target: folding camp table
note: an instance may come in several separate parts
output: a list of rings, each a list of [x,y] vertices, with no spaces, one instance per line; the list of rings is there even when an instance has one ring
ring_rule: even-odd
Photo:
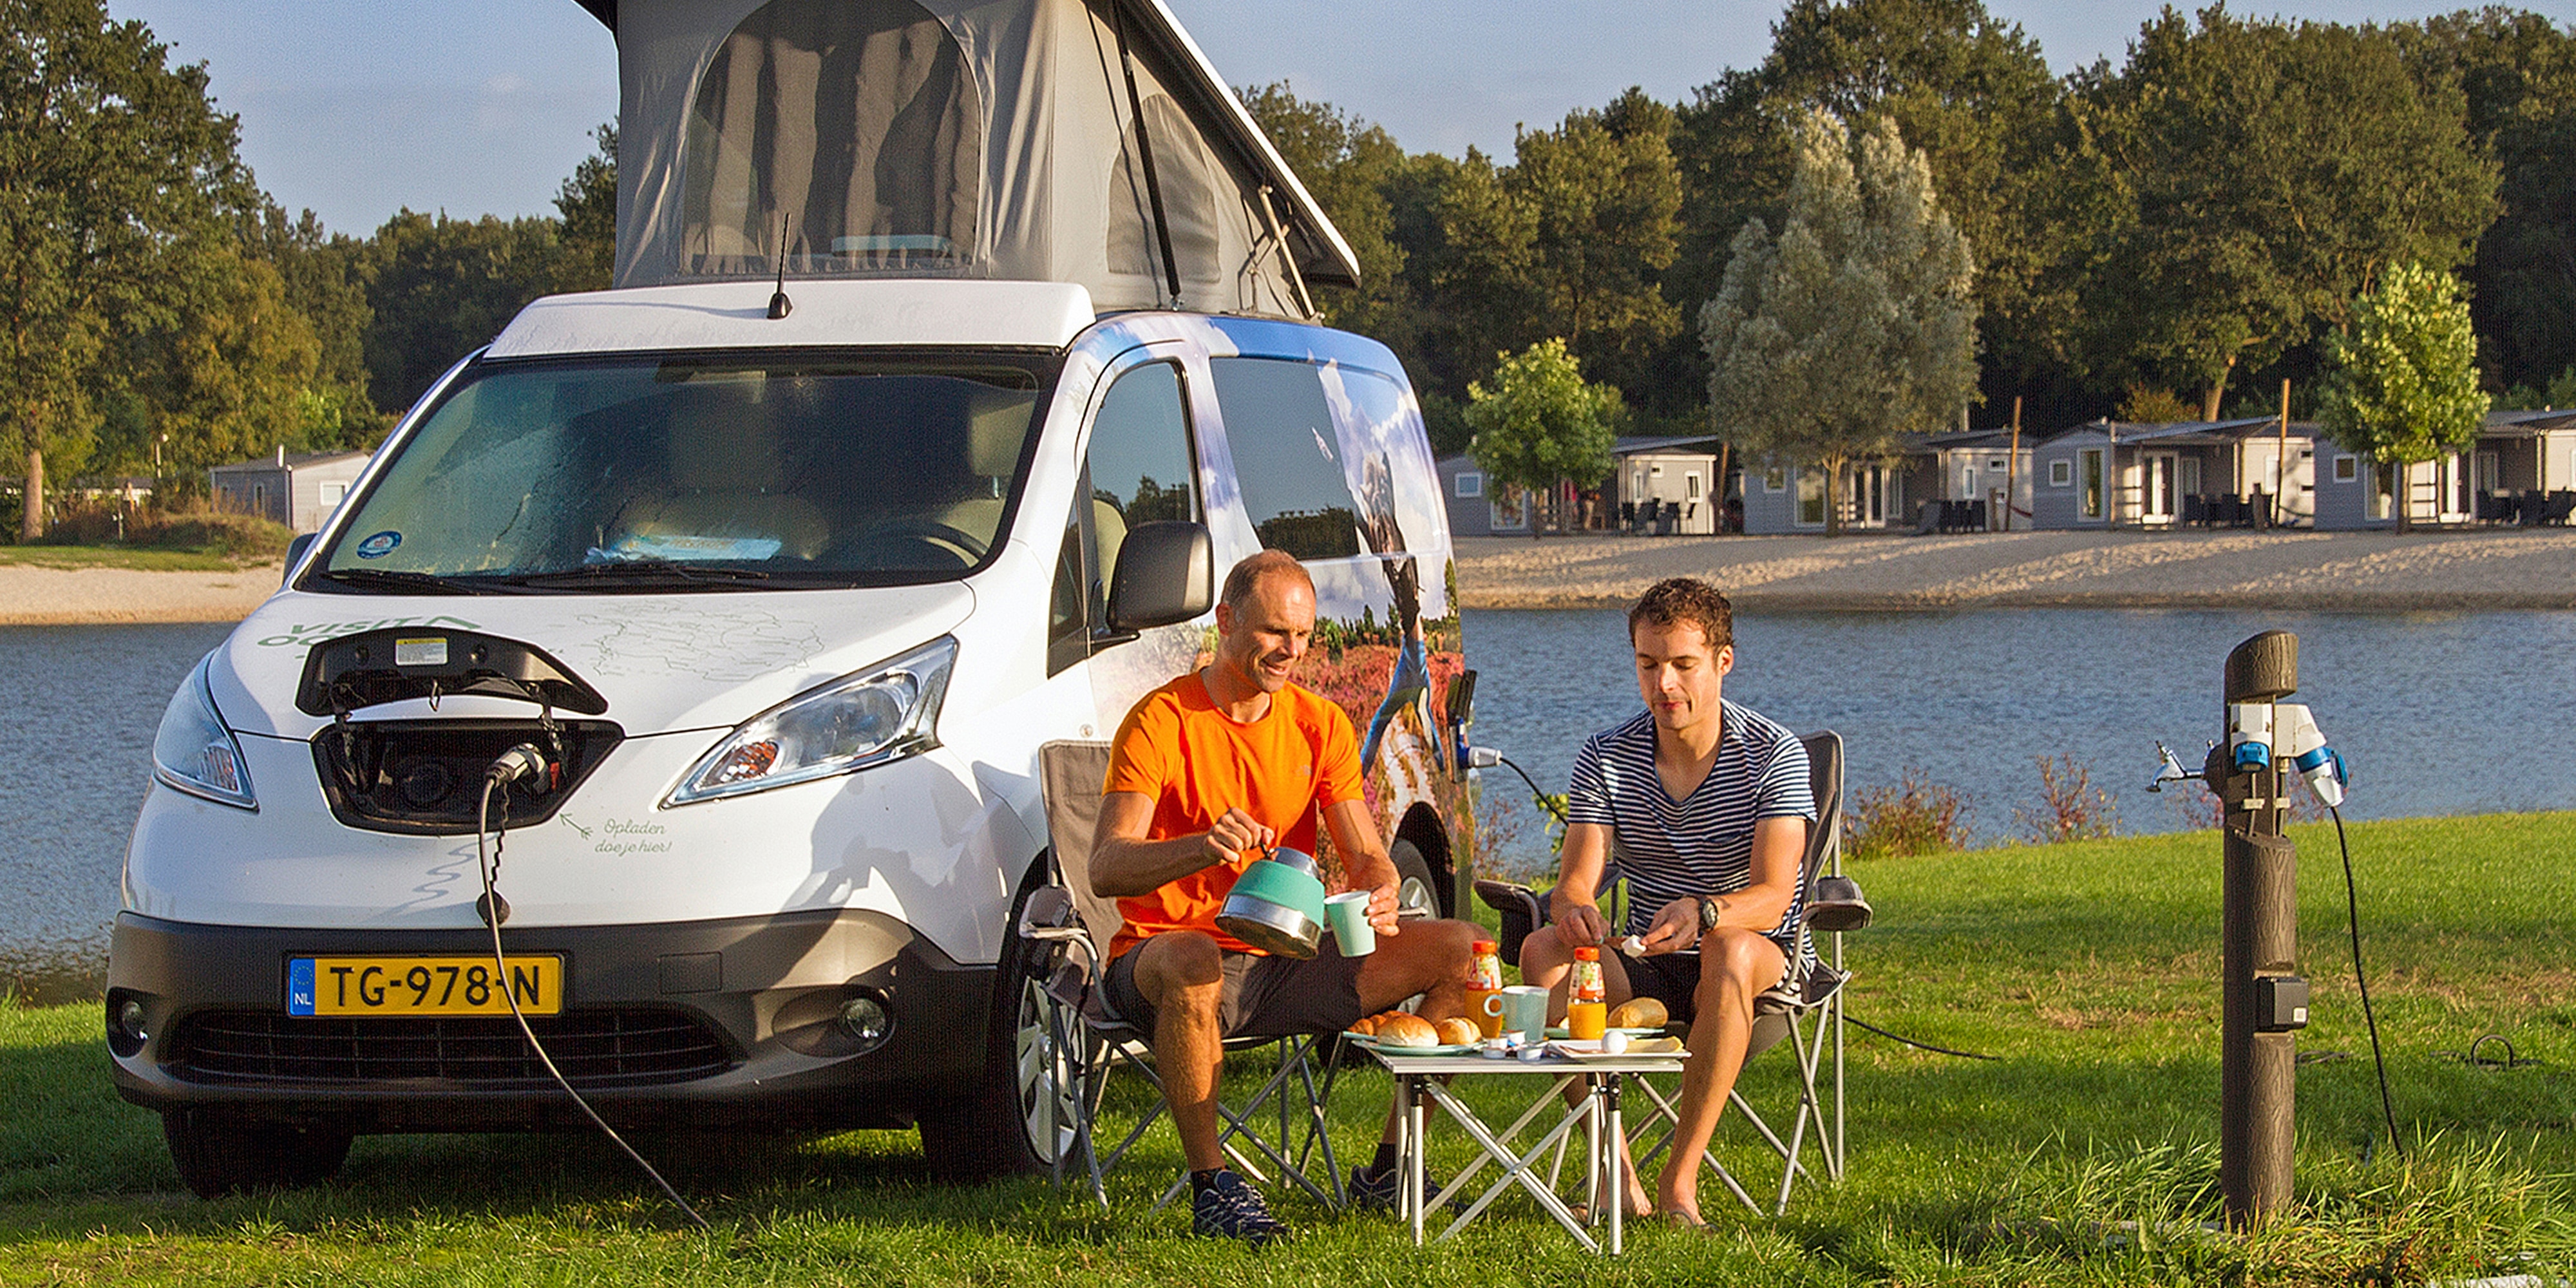
[[[1530,1193],[1547,1213],[1592,1252],[1605,1248],[1555,1193],[1540,1171],[1541,1162],[1572,1132],[1581,1129],[1592,1212],[1607,1215],[1606,1250],[1613,1255],[1623,1252],[1624,1238],[1617,1165],[1624,1130],[1619,1090],[1624,1074],[1678,1073],[1688,1053],[1676,1052],[1578,1058],[1552,1053],[1540,1060],[1494,1059],[1479,1054],[1417,1055],[1371,1045],[1368,1052],[1395,1077],[1399,1123],[1400,1209],[1418,1246],[1424,1242],[1425,1212],[1459,1197],[1489,1163],[1502,1171],[1432,1242],[1451,1238],[1515,1183]],[[1430,1105],[1439,1105],[1478,1146],[1480,1155],[1435,1195],[1424,1195],[1424,1162]],[[1503,1130],[1496,1132],[1456,1093],[1459,1082],[1479,1078],[1542,1084],[1525,1109]],[[1518,1144],[1520,1133],[1544,1119],[1551,1106],[1563,1112],[1530,1146]],[[1564,1089],[1579,1081],[1586,1092],[1570,1107],[1563,1102]]]

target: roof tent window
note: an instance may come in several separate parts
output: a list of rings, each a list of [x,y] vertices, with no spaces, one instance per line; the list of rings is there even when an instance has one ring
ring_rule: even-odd
[[[984,113],[960,49],[940,22],[910,0],[773,0],[747,17],[720,46],[699,84],[685,136],[684,240],[689,273],[700,276],[763,275],[778,271],[782,230],[787,271],[820,274],[940,267],[974,255]]]
[[[1222,280],[1218,210],[1218,164],[1203,145],[1197,128],[1169,95],[1156,94],[1142,100],[1143,116],[1156,172],[1148,184],[1137,129],[1130,123],[1112,173],[1106,250],[1110,272],[1160,278],[1165,274],[1160,248],[1151,228],[1151,188],[1159,186],[1165,216],[1169,219],[1173,254],[1185,295],[1206,293]]]

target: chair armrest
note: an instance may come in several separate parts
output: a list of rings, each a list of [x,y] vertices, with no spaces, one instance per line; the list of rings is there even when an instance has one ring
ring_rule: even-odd
[[[1847,875],[1827,875],[1816,878],[1812,896],[1804,911],[1804,920],[1811,929],[1832,933],[1855,931],[1866,927],[1872,919],[1873,910],[1855,879]]]
[[[1521,942],[1538,927],[1547,924],[1546,907],[1533,892],[1522,886],[1490,879],[1480,879],[1473,884],[1478,897],[1498,912],[1500,920],[1498,944],[1500,958],[1506,964],[1518,966]]]

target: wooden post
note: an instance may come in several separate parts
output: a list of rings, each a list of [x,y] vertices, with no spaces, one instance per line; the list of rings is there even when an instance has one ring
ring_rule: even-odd
[[[2287,509],[2283,499],[2290,481],[2291,465],[2287,452],[2289,418],[2290,380],[2286,377],[2282,379],[2278,442],[2278,457],[2273,502],[2273,527],[2282,526],[2286,519]]]
[[[2295,845],[2281,833],[2288,806],[2279,756],[2240,770],[2224,741],[2210,752],[2206,780],[2220,787],[2223,813],[2221,1180],[2224,1207],[2232,1224],[2244,1228],[2287,1206],[2292,1197],[2296,1040],[2292,1033],[2258,1029],[2256,979],[2294,973],[2296,952]],[[2229,654],[2225,665],[2224,703],[2269,705],[2295,693],[2297,685],[2297,636],[2274,629],[2248,638]]]
[[[2019,439],[2021,434],[2023,399],[2019,394],[2014,397],[2010,444],[2007,456],[2007,470],[2004,512],[2002,518],[2002,531],[2011,532],[2013,501],[2017,493]]]

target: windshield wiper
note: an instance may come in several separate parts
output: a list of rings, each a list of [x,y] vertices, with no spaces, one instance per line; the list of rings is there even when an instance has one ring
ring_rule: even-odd
[[[714,586],[771,580],[768,573],[752,570],[693,565],[665,559],[631,559],[585,565],[579,568],[511,575],[494,579],[502,584],[529,588],[622,586],[629,585],[660,587],[700,585]]]
[[[363,568],[324,569],[312,575],[312,579],[360,589],[388,590],[437,595],[478,595],[502,593],[467,579],[410,571]]]

